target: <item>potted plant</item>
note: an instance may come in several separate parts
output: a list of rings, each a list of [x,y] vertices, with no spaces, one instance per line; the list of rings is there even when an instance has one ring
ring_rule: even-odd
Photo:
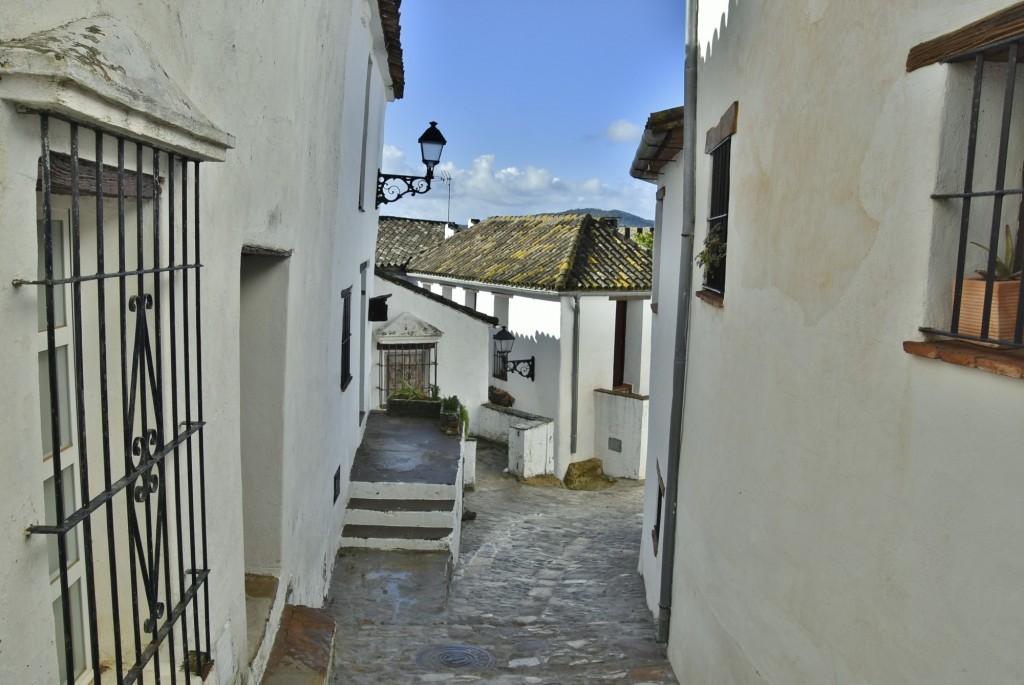
[[[1021,271],[1017,261],[1015,246],[1009,225],[1005,225],[1004,252],[1002,258],[996,255],[991,312],[987,338],[994,340],[1013,340],[1019,300]],[[978,269],[977,276],[965,277],[963,281],[958,332],[965,335],[981,336],[981,325],[985,302],[987,271]],[[970,242],[987,252],[989,248],[974,241]]]
[[[461,435],[462,416],[460,411],[461,403],[456,395],[441,398],[440,415],[440,426],[442,431],[449,435]]]
[[[438,398],[436,386],[432,386],[429,394],[421,389],[411,386],[408,382],[403,380],[399,389],[388,396],[387,403],[387,410],[389,415],[400,416],[425,417],[430,418],[438,416],[442,404]]]
[[[725,226],[722,222],[715,222],[710,226],[704,239],[703,248],[695,257],[695,263],[702,268],[704,275],[704,285],[719,291],[724,283],[724,270],[727,247],[727,240]]]

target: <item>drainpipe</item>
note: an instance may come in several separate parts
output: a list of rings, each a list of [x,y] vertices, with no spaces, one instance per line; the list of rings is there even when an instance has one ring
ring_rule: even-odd
[[[666,487],[666,504],[663,536],[658,623],[656,640],[660,643],[668,642],[670,625],[674,570],[681,441],[684,411],[690,292],[692,276],[695,218],[696,111],[697,107],[697,64],[699,57],[697,30],[698,0],[686,0],[686,42],[684,82],[683,201],[683,222],[680,260],[672,382]]]
[[[571,406],[571,438],[570,451],[574,455],[577,451],[578,423],[579,379],[579,342],[580,320],[580,294],[573,294],[573,336]]]

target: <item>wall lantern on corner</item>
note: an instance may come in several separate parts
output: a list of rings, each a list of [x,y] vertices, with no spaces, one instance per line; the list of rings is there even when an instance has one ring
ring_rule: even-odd
[[[426,193],[430,190],[430,183],[433,177],[433,170],[439,161],[443,149],[446,143],[446,139],[437,128],[437,122],[431,121],[430,125],[418,140],[421,147],[422,162],[427,167],[427,174],[422,177],[415,176],[384,174],[378,171],[376,206],[393,202],[408,194],[414,195]]]
[[[491,338],[495,341],[496,361],[496,366],[504,370],[507,376],[507,372],[514,372],[535,382],[535,357],[519,360],[509,360],[508,357],[512,349],[515,338],[503,325],[500,330]]]

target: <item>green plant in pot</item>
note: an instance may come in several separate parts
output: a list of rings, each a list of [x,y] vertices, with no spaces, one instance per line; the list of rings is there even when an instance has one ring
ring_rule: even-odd
[[[461,432],[461,403],[459,399],[456,395],[441,398],[440,427],[445,433],[451,435],[459,435]]]
[[[1021,273],[1017,251],[1009,225],[1004,226],[1003,256],[996,255],[993,279],[993,289],[991,311],[988,333],[988,338],[995,340],[1013,340],[1018,307]],[[962,334],[977,336],[981,336],[981,325],[985,301],[986,282],[988,275],[987,270],[977,270],[978,277],[965,277],[963,281],[958,332]],[[972,244],[987,252],[990,248],[972,240]]]
[[[724,274],[727,245],[726,227],[723,222],[714,222],[709,228],[703,243],[703,249],[696,254],[694,261],[704,271],[704,286],[721,291],[724,284]]]
[[[421,389],[413,386],[406,380],[401,380],[399,389],[393,392],[389,395],[389,399],[416,400],[425,400],[436,399],[436,395],[432,396]]]

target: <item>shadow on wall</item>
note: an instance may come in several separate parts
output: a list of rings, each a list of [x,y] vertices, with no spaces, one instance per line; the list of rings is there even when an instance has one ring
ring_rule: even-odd
[[[557,419],[560,404],[559,393],[561,372],[560,367],[561,341],[555,337],[541,332],[531,336],[515,334],[515,340],[509,360],[518,360],[535,358],[534,371],[535,378],[534,382],[511,372],[505,384],[507,389],[516,399],[515,408],[539,415]]]

